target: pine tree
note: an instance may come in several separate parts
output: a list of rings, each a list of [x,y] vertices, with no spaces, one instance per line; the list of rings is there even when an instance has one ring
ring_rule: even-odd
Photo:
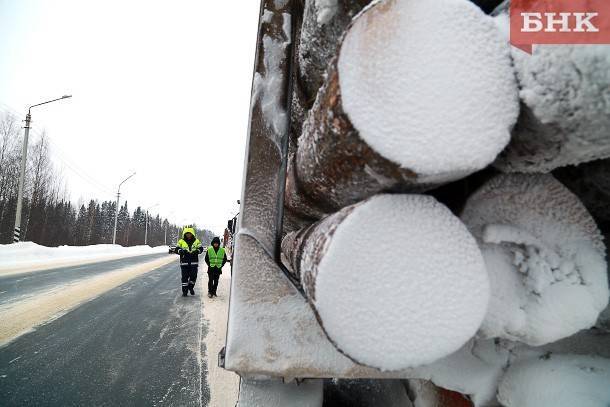
[[[87,211],[84,205],[81,205],[76,221],[74,235],[74,243],[72,244],[79,246],[86,245],[87,239],[88,238],[87,233],[88,228],[87,215]]]

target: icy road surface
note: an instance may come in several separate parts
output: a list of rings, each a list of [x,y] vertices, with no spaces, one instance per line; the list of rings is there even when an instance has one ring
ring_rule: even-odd
[[[0,305],[2,305],[31,297],[63,284],[77,282],[93,276],[152,260],[159,259],[167,255],[167,253],[162,254],[151,254],[106,261],[98,262],[94,264],[88,264],[57,268],[47,270],[32,272],[28,272],[21,274],[13,274],[5,276],[0,275]]]
[[[94,405],[98,406],[141,405],[194,406],[209,405],[208,365],[215,362],[218,348],[206,353],[208,331],[219,331],[220,315],[203,317],[207,306],[224,308],[219,313],[226,314],[226,308],[219,305],[226,301],[228,280],[222,280],[218,299],[211,300],[201,295],[208,279],[204,271],[196,285],[197,296],[183,298],[180,292],[180,271],[176,261],[166,265],[135,278],[76,308],[61,317],[22,336],[0,349],[0,397],[3,406],[28,405]],[[215,338],[211,343],[224,342],[223,338]]]

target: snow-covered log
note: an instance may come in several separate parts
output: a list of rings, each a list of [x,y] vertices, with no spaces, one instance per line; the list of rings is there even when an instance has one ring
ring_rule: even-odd
[[[498,392],[498,399],[504,407],[605,407],[610,406],[610,359],[578,355],[552,355],[546,357],[517,362],[508,369],[500,384]]]
[[[328,338],[338,349],[357,363],[385,370],[397,370],[432,362],[459,349],[479,328],[488,302],[489,288],[484,264],[475,241],[457,217],[431,197],[419,195],[386,195],[375,196],[357,204],[349,206],[301,231],[287,235],[282,244],[282,250],[286,265],[301,284],[305,295]]]
[[[581,164],[577,166],[562,167],[554,171],[553,175],[579,197],[598,225],[606,243],[610,242],[610,159],[604,159]],[[600,328],[610,332],[610,304],[600,315],[597,326]]]
[[[610,156],[610,45],[535,45],[532,56],[512,47],[512,55],[519,85],[522,104],[521,114],[512,134],[512,141],[496,162],[495,166],[505,172],[548,172],[558,167],[577,164]],[[508,15],[504,13],[496,18],[501,26],[508,26]]]
[[[298,181],[294,175],[295,166],[294,165],[294,154],[290,153],[288,158],[286,184],[284,195],[284,215],[282,237],[289,233],[305,228],[326,215],[313,201],[309,200],[306,194],[302,193]]]
[[[282,238],[288,234],[292,232],[297,231],[308,226],[316,220],[311,220],[307,218],[301,216],[300,214],[296,213],[289,209],[285,209],[284,213],[282,234]]]
[[[552,173],[556,178],[570,189],[573,193],[577,195],[594,218],[602,230],[602,232],[610,233],[610,159],[604,159],[581,164],[577,166],[570,166],[557,169]],[[610,132],[608,136],[610,139]]]
[[[493,406],[499,382],[508,364],[514,344],[508,341],[482,340],[473,339],[457,351],[430,364],[418,367],[409,372],[409,378],[429,380],[437,386],[457,392],[468,396],[475,406]]]
[[[297,151],[297,177],[305,192],[316,202],[325,202],[336,210],[382,191],[416,191],[463,177],[488,165],[508,143],[510,131],[518,115],[518,94],[507,45],[492,19],[467,0],[388,0],[374,3],[355,18],[343,38],[338,55],[330,64],[327,77],[304,124]]]
[[[596,224],[577,197],[550,175],[532,175],[512,174],[497,176],[482,186],[468,201],[461,217],[480,244],[489,275],[492,294],[487,314],[481,328],[481,334],[486,337],[497,337],[520,341],[533,346],[541,345],[558,340],[594,325],[599,314],[608,304],[608,283],[604,244]]]
[[[287,170],[284,204],[288,211],[299,215],[303,218],[307,218],[317,220],[333,212],[327,208],[323,208],[320,206],[321,202],[316,202],[310,198],[304,191],[296,175],[295,154],[290,154],[288,159]]]
[[[305,5],[298,49],[298,59],[299,75],[303,85],[304,91],[310,101],[310,107],[316,95],[323,82],[325,73],[331,61],[336,54],[338,45],[341,37],[354,16],[366,6],[372,0],[305,0]]]

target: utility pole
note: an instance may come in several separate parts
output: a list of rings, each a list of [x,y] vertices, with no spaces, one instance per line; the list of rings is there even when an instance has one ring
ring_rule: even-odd
[[[64,99],[72,97],[70,95],[65,95],[60,98],[55,99],[34,105],[29,106],[25,121],[25,129],[20,167],[20,174],[18,188],[18,193],[14,231],[13,242],[16,243],[20,241],[21,233],[21,226],[22,204],[24,188],[26,163],[27,163],[27,152],[29,133],[31,121],[31,109],[34,107]]]
[[[118,187],[117,194],[117,198],[115,212],[114,230],[113,235],[113,239],[112,244],[116,244],[117,225],[118,221],[119,206],[120,194],[120,189],[123,183],[124,183],[129,179],[135,175],[136,174],[135,172],[121,182]]]
[[[148,244],[147,243],[147,239],[148,223],[148,213],[149,209],[151,209],[159,205],[157,204],[154,205],[146,209],[145,214],[145,230],[144,245]]]
[[[165,230],[164,241],[164,245],[167,245],[167,229],[169,224],[169,220],[167,217],[165,220]],[[175,213],[175,211],[173,210],[169,212],[168,216],[174,217],[173,216]]]

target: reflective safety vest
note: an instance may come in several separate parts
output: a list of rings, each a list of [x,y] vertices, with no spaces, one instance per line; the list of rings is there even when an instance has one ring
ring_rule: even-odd
[[[214,246],[209,246],[207,250],[207,253],[210,264],[210,267],[214,267],[221,268],[223,264],[223,260],[225,255],[225,250],[223,247],[219,247],[218,251],[216,252],[213,247]]]
[[[200,241],[198,240],[200,239],[195,239],[190,248],[190,250],[188,244],[185,240],[181,239],[180,239],[177,244],[178,247],[192,253],[195,252],[202,246]]]

